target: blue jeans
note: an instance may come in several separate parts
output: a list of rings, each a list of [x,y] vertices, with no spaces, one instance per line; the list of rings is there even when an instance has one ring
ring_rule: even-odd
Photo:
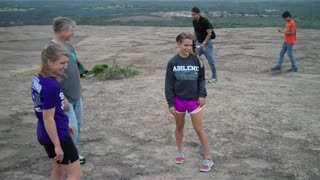
[[[291,65],[293,69],[296,69],[297,67],[294,55],[293,54],[293,48],[294,44],[289,44],[285,42],[284,42],[282,46],[282,48],[280,54],[280,55],[277,66],[281,68],[282,65],[284,60],[284,56],[286,52],[288,52],[289,60],[290,58]]]
[[[81,129],[82,125],[83,115],[83,109],[82,98],[80,98],[80,99],[74,102],[69,102],[69,111],[67,112],[66,113],[69,119],[69,126],[73,129],[75,134],[73,138],[74,143],[77,145],[79,142]]]
[[[200,57],[203,53],[204,54],[211,68],[212,76],[213,79],[217,79],[217,75],[214,59],[213,42],[213,40],[209,40],[205,46],[205,48],[201,50],[198,47],[197,51]],[[202,44],[197,41],[196,44],[197,46]]]

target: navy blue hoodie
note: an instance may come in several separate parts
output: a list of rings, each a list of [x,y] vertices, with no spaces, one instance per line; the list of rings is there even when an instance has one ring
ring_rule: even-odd
[[[192,54],[185,58],[183,58],[178,54],[172,58],[168,63],[166,72],[165,87],[165,94],[169,107],[174,106],[174,96],[187,100],[198,100],[199,97],[203,97],[205,98],[207,94],[205,86],[205,74],[204,67],[200,67],[200,61],[197,57]]]

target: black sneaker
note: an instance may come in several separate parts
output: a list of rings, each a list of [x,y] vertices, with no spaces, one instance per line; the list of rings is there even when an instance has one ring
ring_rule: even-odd
[[[298,72],[298,69],[296,68],[292,68],[288,70],[286,71],[288,72]]]
[[[80,155],[79,156],[80,164],[84,164],[86,162],[86,158]]]
[[[272,68],[271,67],[271,71],[276,72],[280,72],[281,71],[281,67],[277,66],[276,66]]]

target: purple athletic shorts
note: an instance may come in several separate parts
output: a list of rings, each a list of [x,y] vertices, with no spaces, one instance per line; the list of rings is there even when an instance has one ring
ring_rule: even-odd
[[[202,107],[200,107],[200,104],[198,100],[185,100],[178,97],[174,97],[175,104],[174,105],[177,113],[185,113],[186,111],[187,110],[189,114],[193,114],[197,113],[201,111]]]

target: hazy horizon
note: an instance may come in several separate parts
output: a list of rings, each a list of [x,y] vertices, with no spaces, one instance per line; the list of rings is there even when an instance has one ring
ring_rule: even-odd
[[[55,16],[66,16],[76,20],[78,24],[87,25],[114,25],[137,26],[155,26],[178,27],[187,27],[191,26],[190,21],[191,16],[190,11],[192,7],[196,6],[200,8],[204,16],[212,20],[215,28],[228,27],[278,27],[284,24],[281,16],[282,12],[289,10],[296,21],[300,28],[320,29],[320,14],[318,10],[320,7],[320,0],[294,0],[290,1],[278,0],[199,0],[118,0],[70,0],[66,1],[58,0],[0,0],[0,26],[35,25],[49,25]]]
[[[107,1],[143,1],[151,1],[149,2],[155,1],[153,2],[161,1],[166,2],[164,1],[173,2],[180,2],[178,1],[185,2],[187,1],[192,2],[288,2],[288,0],[67,0],[70,1],[102,1],[100,2]],[[1,1],[11,1],[9,2],[16,1],[64,1],[62,0],[0,0]],[[320,0],[292,0],[288,3],[297,2],[320,2]]]

